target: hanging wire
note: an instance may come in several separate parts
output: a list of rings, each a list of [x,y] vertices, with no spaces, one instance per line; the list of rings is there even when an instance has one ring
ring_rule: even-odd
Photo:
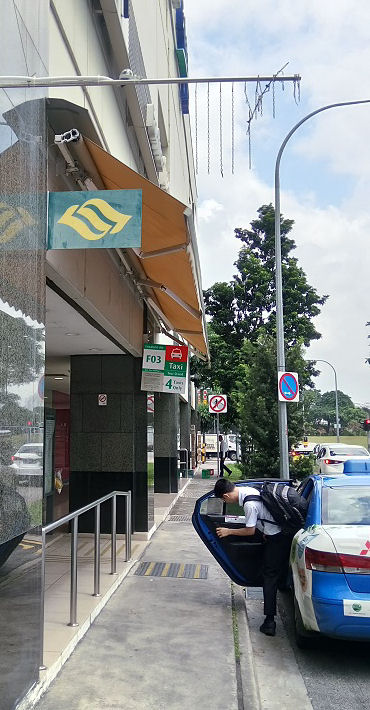
[[[256,83],[255,96],[255,104],[256,114],[259,113],[262,117],[263,113],[263,102],[262,100],[264,93],[258,76]]]
[[[222,84],[220,81],[219,90],[219,121],[220,143],[220,169],[221,177],[224,177],[223,168],[223,144],[222,121]]]
[[[234,81],[231,86],[231,168],[232,174],[234,174],[235,162],[235,118],[234,95]]]
[[[207,154],[208,170],[208,174],[210,174],[210,85],[208,82],[207,87]]]
[[[245,81],[244,86],[244,94],[246,102],[248,109],[249,116],[247,122],[248,149],[248,156],[249,170],[252,166],[251,155],[251,122],[253,118],[253,114],[252,110],[247,91],[247,84]]]
[[[275,108],[275,79],[272,83],[272,113],[274,120],[276,115]]]
[[[293,85],[293,94],[296,105],[300,102],[300,82],[295,79],[294,78]]]
[[[195,87],[195,164],[196,174],[198,174],[198,166],[199,168],[198,159],[198,85],[196,82]]]

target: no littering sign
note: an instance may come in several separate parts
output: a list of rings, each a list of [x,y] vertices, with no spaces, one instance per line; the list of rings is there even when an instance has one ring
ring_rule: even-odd
[[[292,372],[278,372],[278,391],[279,401],[292,402],[299,402],[299,394],[298,373]]]

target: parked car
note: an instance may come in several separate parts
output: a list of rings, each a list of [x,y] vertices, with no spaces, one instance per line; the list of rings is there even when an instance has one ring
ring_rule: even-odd
[[[356,459],[346,462],[343,475],[330,476],[312,475],[301,483],[298,490],[309,502],[305,525],[295,536],[292,543],[290,561],[292,578],[297,644],[302,647],[310,645],[319,633],[337,638],[370,640],[370,469],[369,462]],[[260,536],[230,536],[217,538],[216,529],[219,525],[234,528],[243,527],[245,523],[244,510],[238,506],[227,505],[210,491],[196,502],[192,520],[195,529],[214,557],[232,580],[241,586],[254,587],[262,586],[262,544]],[[263,481],[254,480],[247,483],[258,488]],[[247,482],[238,482],[236,486],[245,486]]]
[[[17,485],[29,485],[31,481],[36,485],[42,485],[43,469],[43,443],[34,442],[22,445],[12,457],[12,461],[10,468],[15,474],[17,477]]]
[[[294,459],[300,458],[303,456],[309,456],[311,453],[313,456],[316,446],[317,446],[315,442],[300,442],[297,446],[293,447],[290,452],[290,456]]]
[[[322,444],[317,454],[317,461],[318,473],[324,474],[343,473],[343,465],[345,461],[355,458],[364,459],[370,459],[370,452],[364,447],[356,445],[351,445],[340,443],[331,442]]]
[[[311,644],[315,634],[319,633],[334,637],[370,641],[370,587],[369,582],[370,564],[370,477],[365,473],[357,473],[352,470],[362,468],[358,460],[345,463],[346,472],[340,476],[326,476],[314,475],[302,483],[298,490],[310,501],[305,526],[293,539],[290,561],[293,579],[296,639],[299,646],[303,647]],[[368,468],[368,463],[364,461],[364,467]]]

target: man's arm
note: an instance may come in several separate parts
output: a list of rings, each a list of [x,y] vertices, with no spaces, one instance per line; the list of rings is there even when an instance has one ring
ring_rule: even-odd
[[[221,538],[226,537],[230,535],[245,536],[251,536],[255,534],[255,526],[253,527],[246,527],[234,529],[230,528],[220,527],[216,528],[217,535]]]

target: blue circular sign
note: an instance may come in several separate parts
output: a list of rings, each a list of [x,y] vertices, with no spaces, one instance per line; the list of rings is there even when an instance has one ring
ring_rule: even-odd
[[[298,392],[298,381],[293,373],[284,373],[281,377],[279,383],[279,389],[282,396],[286,401],[290,401],[294,400],[297,396]]]

